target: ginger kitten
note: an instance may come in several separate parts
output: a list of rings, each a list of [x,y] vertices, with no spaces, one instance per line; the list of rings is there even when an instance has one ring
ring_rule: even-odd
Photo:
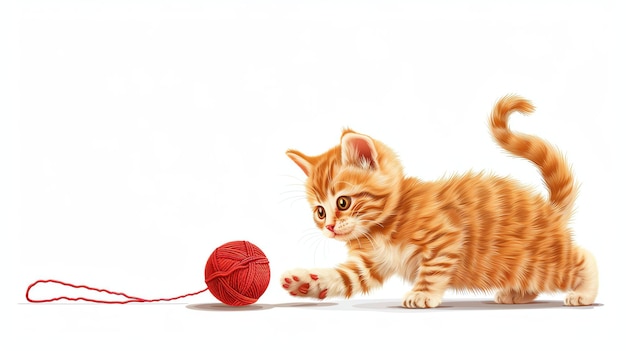
[[[570,170],[562,154],[541,138],[511,132],[506,123],[512,112],[531,113],[535,109],[530,102],[518,96],[506,96],[498,101],[490,115],[490,130],[500,146],[515,155],[532,161],[540,170],[549,193],[547,199],[512,179],[480,173],[471,173],[431,182],[405,176],[401,164],[392,150],[380,141],[347,129],[342,134],[340,144],[317,156],[309,156],[291,149],[286,154],[306,173],[306,194],[315,222],[325,236],[345,242],[349,251],[346,261],[333,268],[292,269],[282,275],[281,284],[291,295],[323,299],[329,297],[350,297],[382,286],[386,279],[395,274],[412,283],[412,288],[404,295],[403,306],[410,308],[424,308],[440,306],[445,289],[484,291],[498,290],[494,300],[498,303],[525,303],[533,301],[539,293],[566,291],[565,305],[591,305],[596,298],[598,287],[598,273],[593,255],[574,244],[568,224],[576,194],[576,187]]]

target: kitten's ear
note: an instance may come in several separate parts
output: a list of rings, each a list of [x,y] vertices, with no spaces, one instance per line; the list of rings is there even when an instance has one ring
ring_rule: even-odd
[[[342,136],[341,141],[342,163],[354,165],[366,169],[378,169],[377,152],[373,140],[368,136],[356,133],[348,130]]]
[[[296,150],[288,150],[286,153],[288,157],[296,163],[303,171],[307,177],[310,175],[313,165],[309,157]]]

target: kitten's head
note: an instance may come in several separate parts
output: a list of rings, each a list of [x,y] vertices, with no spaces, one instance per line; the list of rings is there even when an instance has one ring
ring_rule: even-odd
[[[349,241],[371,233],[377,227],[383,226],[384,221],[391,215],[399,200],[401,182],[403,178],[402,167],[394,152],[382,143],[365,135],[346,129],[342,134],[340,144],[317,156],[308,156],[298,151],[288,149],[287,154],[304,172],[307,177],[306,184],[307,199],[311,206],[315,222],[325,236],[343,241]]]

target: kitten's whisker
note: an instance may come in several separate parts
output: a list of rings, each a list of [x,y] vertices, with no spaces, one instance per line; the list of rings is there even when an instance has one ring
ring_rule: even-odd
[[[292,179],[297,181],[303,184],[305,183],[305,179],[300,178],[293,175],[287,174],[280,174],[279,177],[282,177]]]
[[[363,234],[363,235],[370,243],[372,247],[375,247],[373,240],[373,238],[372,238],[370,233],[366,231]]]
[[[323,249],[323,257],[325,261],[327,259],[329,255],[328,254],[328,250],[329,240],[320,240],[322,241]]]
[[[314,245],[312,245],[313,249],[313,254],[312,252],[313,260],[313,264],[316,265],[317,265],[317,261],[316,259],[319,248],[321,241],[319,237],[316,237],[314,241],[313,240]]]
[[[299,244],[308,245],[308,243],[312,240],[318,240],[319,238],[319,230],[316,228],[312,228],[305,230],[304,234],[298,241]]]
[[[282,197],[281,201],[295,199],[302,200],[306,200],[306,197],[300,195],[296,195],[294,194],[290,196],[286,196]]]
[[[357,241],[359,245],[359,249],[362,249],[361,240],[360,242],[361,236],[358,236],[357,239]]]
[[[384,228],[384,226],[383,224],[379,222],[374,220],[360,219],[359,218],[360,222],[367,223],[371,223],[375,225],[381,227],[379,228]]]
[[[294,193],[302,194],[302,189],[297,189],[299,190],[288,190],[280,192],[279,195]]]
[[[291,200],[290,206],[292,206],[292,207],[297,203],[301,201],[305,201],[306,203],[306,199],[305,198],[295,197],[290,197],[278,201],[278,204],[283,204],[289,200]]]

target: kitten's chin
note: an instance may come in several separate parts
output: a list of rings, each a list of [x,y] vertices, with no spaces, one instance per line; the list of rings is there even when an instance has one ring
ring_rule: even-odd
[[[351,240],[355,239],[359,236],[354,234],[354,232],[349,232],[347,233],[330,233],[330,236],[326,235],[330,238],[339,241],[343,242],[347,242]]]
[[[351,239],[352,239],[352,235],[349,235],[352,233],[337,233],[326,230],[322,234],[328,238],[340,241],[347,241]]]
[[[331,238],[340,241],[348,241],[348,235],[344,234],[333,234],[335,235]]]

